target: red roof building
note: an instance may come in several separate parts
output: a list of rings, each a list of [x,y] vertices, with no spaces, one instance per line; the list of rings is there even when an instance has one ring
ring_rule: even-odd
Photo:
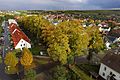
[[[24,45],[26,45],[27,46],[28,42],[30,45],[30,40],[25,34],[16,24],[12,23],[9,25],[9,28],[12,40],[13,40],[14,46],[15,48],[17,46],[21,39],[24,40]],[[21,47],[19,48],[22,48],[26,46],[22,46],[22,43],[21,43]],[[29,48],[31,48],[31,46],[27,47]],[[23,41],[22,40],[22,42],[23,42]],[[19,46],[20,46],[20,45],[19,44]]]

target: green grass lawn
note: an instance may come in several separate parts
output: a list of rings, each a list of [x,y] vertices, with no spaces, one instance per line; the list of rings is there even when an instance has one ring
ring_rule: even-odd
[[[35,80],[49,80],[49,77],[43,72],[41,73],[37,75],[36,74]]]
[[[47,50],[44,45],[40,45],[36,44],[38,45],[33,45],[31,49],[30,50],[33,54],[34,55],[40,55],[40,51],[45,52],[43,53],[47,55]]]
[[[0,55],[0,63],[2,63],[2,57]]]
[[[49,61],[44,59],[34,59],[35,64],[40,65],[48,64]]]
[[[2,34],[2,27],[0,25],[0,37]]]
[[[39,60],[38,63],[41,64],[47,64],[49,62],[45,60]]]
[[[41,55],[39,54],[40,50],[40,47],[38,46],[34,47],[33,47],[29,50],[31,51],[33,55]]]
[[[73,65],[71,66],[69,66],[72,71],[78,75],[81,79],[82,80],[95,80],[93,79],[87,75],[84,71],[78,68],[77,66]]]

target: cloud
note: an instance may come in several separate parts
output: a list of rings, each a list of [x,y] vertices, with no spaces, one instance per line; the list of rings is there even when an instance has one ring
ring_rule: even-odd
[[[88,1],[86,0],[67,0],[73,3],[86,3]]]
[[[45,9],[50,10],[48,9],[52,10],[56,10],[69,9],[75,9],[84,10],[93,9],[91,10],[96,9],[105,9],[116,8],[120,8],[120,0],[0,0],[0,9],[8,9],[12,10],[10,9],[14,10],[21,9],[19,10],[24,9],[43,9],[43,10]]]
[[[89,4],[93,5],[98,6],[104,9],[105,8],[120,8],[120,0],[88,0],[87,2],[88,6]]]

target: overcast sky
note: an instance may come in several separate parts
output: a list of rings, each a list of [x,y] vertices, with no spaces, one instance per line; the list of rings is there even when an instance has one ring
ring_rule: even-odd
[[[34,10],[32,9],[36,10],[34,9],[41,10],[74,10],[72,9],[77,10],[89,10],[104,9],[109,9],[116,8],[120,8],[120,0],[0,0],[0,9],[3,10],[30,10],[28,9]]]

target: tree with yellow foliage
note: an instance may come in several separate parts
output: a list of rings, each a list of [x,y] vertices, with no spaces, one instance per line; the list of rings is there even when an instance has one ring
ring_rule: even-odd
[[[100,33],[98,28],[94,27],[89,27],[88,26],[87,31],[89,34],[90,38],[89,45],[88,44],[89,51],[88,60],[91,60],[93,56],[94,53],[96,53],[96,54],[102,50],[103,48],[104,50],[104,44],[102,36]]]
[[[9,51],[6,55],[5,60],[6,61],[4,61],[7,66],[11,66],[15,67],[18,62],[18,60],[14,53],[10,52]]]
[[[104,48],[104,44],[102,36],[100,33],[98,28],[94,27],[89,27],[88,29],[87,27],[87,32],[88,32],[90,37],[89,46],[88,47],[95,50],[97,52],[98,52],[102,49]]]
[[[18,68],[16,67],[10,66],[8,66],[5,68],[5,72],[8,74],[14,74],[18,72]]]
[[[52,34],[51,38],[49,38],[48,46],[49,45],[48,47],[50,48],[47,49],[48,53],[52,58],[54,61],[59,61],[63,64],[66,64],[67,63],[68,53],[69,55],[71,51],[70,50],[68,42],[68,38],[67,35],[64,34],[59,32],[59,30],[55,30],[53,36]]]
[[[28,50],[30,49],[24,48],[22,53],[22,57],[20,59],[21,64],[24,66],[30,66],[33,61],[33,57],[30,51]]]

